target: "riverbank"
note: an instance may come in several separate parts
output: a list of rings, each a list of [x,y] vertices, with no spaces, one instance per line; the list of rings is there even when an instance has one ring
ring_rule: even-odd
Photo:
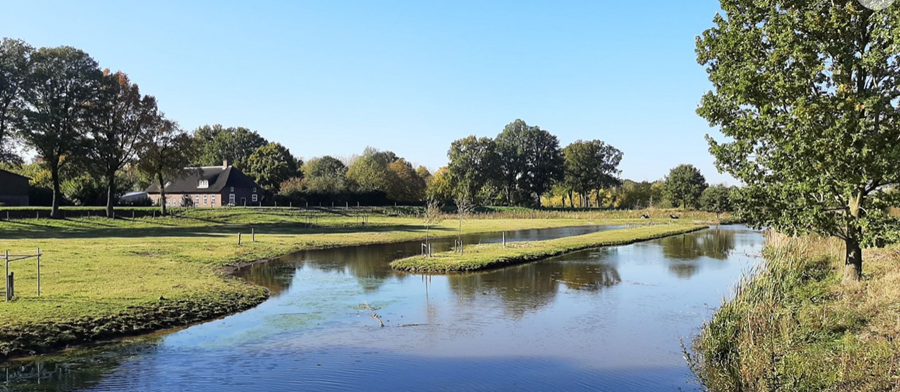
[[[272,258],[303,250],[419,240],[426,234],[420,219],[386,216],[365,212],[329,210],[249,209],[181,210],[176,217],[127,219],[79,218],[61,220],[31,219],[0,221],[0,251],[10,250],[10,254],[23,254],[41,248],[41,297],[36,296],[36,277],[34,261],[21,261],[10,264],[16,280],[16,301],[0,303],[0,360],[56,350],[69,346],[189,324],[226,315],[252,307],[266,299],[265,289],[247,284],[224,273],[225,267]],[[636,220],[622,219],[475,219],[463,221],[463,234],[572,226],[626,224]],[[455,236],[457,221],[448,219],[430,230],[431,236]]]
[[[900,252],[900,247],[864,250],[864,279],[859,282],[843,282],[843,244],[835,240],[812,238],[792,238],[770,234],[764,256],[767,262],[751,276],[742,280],[733,299],[725,302],[693,342],[693,353],[688,356],[692,369],[706,388],[715,391],[813,390],[818,391],[887,391],[900,389]]]
[[[417,256],[396,260],[390,264],[393,269],[409,272],[430,273],[470,272],[503,267],[533,261],[589,248],[623,245],[697,231],[707,228],[707,226],[690,224],[663,224],[627,228],[593,233],[577,236],[549,240],[518,243],[509,243],[504,247],[502,243],[483,244],[464,246],[464,253],[450,252],[437,253],[433,257]]]

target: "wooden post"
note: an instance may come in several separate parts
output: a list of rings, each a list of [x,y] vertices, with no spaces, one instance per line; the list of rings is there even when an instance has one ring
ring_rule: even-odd
[[[502,235],[502,244],[505,249],[506,246],[506,241],[505,232],[503,232]]]
[[[132,210],[132,219],[135,219],[135,210]]]
[[[255,242],[255,230],[256,229],[252,228],[251,229],[252,242]]]
[[[6,249],[4,261],[5,259],[5,268],[6,268],[4,276],[5,283],[6,289],[6,300],[8,303],[11,299],[10,293],[9,278],[9,251],[7,250]]]
[[[39,219],[39,211],[36,211],[36,219]]]
[[[238,245],[240,246],[242,242],[242,233],[239,233],[238,240]]]
[[[39,297],[41,293],[41,278],[40,267],[41,255],[40,248],[37,248],[37,263],[36,261],[37,267],[37,296]]]
[[[6,278],[6,284],[7,288],[6,293],[6,298],[7,302],[13,301],[12,300],[14,296],[14,273],[9,273]]]

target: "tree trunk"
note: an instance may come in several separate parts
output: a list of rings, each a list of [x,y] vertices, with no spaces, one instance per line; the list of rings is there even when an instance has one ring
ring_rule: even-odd
[[[161,216],[166,216],[166,202],[165,187],[165,183],[163,179],[162,174],[158,174],[159,187],[160,191],[160,198],[159,200],[161,208]]]
[[[570,207],[573,209],[575,208],[574,201],[574,192],[575,191],[571,190],[568,192],[569,198]]]
[[[51,163],[50,167],[53,192],[52,199],[51,218],[59,218],[59,205],[61,200],[60,193],[60,188],[59,167],[58,158],[56,158],[56,162]]]
[[[856,238],[848,238],[845,241],[846,248],[845,269],[845,279],[860,280],[862,276],[862,261],[863,263],[862,251],[859,242]]]
[[[106,214],[107,218],[114,218],[114,203],[116,184],[115,172],[111,173],[113,174],[107,173],[108,180],[107,185],[107,193]]]

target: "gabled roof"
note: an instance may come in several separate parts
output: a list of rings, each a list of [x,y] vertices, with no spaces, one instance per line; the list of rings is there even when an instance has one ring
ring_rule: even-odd
[[[231,166],[211,166],[207,167],[195,167],[187,168],[188,172],[184,177],[176,179],[171,179],[166,187],[166,193],[219,193],[227,187],[246,188],[259,188],[259,185],[239,170]],[[148,193],[160,194],[158,184],[154,183],[145,191]],[[208,188],[199,188],[200,180],[204,180],[208,182]]]
[[[25,176],[12,172],[1,169],[0,168],[0,173],[19,177],[30,181],[32,179],[30,178]]]

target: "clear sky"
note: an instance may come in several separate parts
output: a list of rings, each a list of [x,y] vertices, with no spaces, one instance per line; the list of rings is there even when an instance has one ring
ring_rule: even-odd
[[[304,158],[325,155],[344,157],[361,152],[367,145],[386,150],[433,169],[446,164],[446,152],[451,141],[468,135],[495,136],[516,117],[556,134],[563,146],[578,139],[600,139],[624,151],[623,177],[638,180],[658,180],[679,163],[694,163],[712,183],[736,181],[715,171],[704,134],[722,137],[694,112],[703,93],[711,88],[704,70],[694,59],[695,36],[707,28],[719,7],[717,0],[665,1],[485,1],[481,0],[425,1],[220,1],[28,1],[0,2],[0,35],[24,40],[35,47],[69,45],[89,52],[104,68],[124,71],[148,94],[157,96],[161,110],[189,131],[207,123],[248,127]]]

